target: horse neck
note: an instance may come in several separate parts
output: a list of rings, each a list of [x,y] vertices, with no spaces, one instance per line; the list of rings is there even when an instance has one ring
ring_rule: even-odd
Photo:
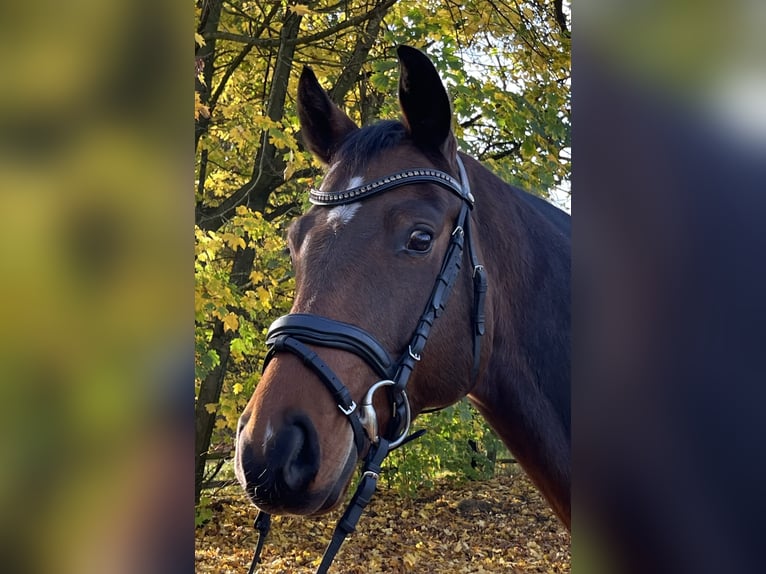
[[[518,190],[506,184],[475,162],[471,162],[470,172],[476,198],[476,236],[490,281],[488,296],[491,319],[490,354],[484,374],[469,396],[546,497],[562,520],[569,526],[570,434],[570,300],[569,285],[570,265],[569,238],[551,222],[551,213],[545,215]]]

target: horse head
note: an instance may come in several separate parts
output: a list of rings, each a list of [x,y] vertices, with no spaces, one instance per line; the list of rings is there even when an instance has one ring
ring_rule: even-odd
[[[418,50],[400,46],[399,98],[403,121],[386,121],[360,128],[332,102],[309,68],[304,68],[298,86],[298,110],[304,144],[327,167],[320,190],[311,191],[312,207],[289,227],[288,242],[297,284],[291,313],[273,325],[268,338],[271,349],[263,375],[240,420],[236,442],[236,474],[255,504],[269,513],[318,514],[329,511],[341,502],[357,463],[381,436],[400,443],[407,431],[410,418],[427,409],[449,406],[470,392],[480,366],[475,345],[475,284],[471,270],[470,237],[463,237],[473,202],[451,128],[452,114],[448,96],[432,63]],[[408,370],[404,389],[399,378],[402,369]]]

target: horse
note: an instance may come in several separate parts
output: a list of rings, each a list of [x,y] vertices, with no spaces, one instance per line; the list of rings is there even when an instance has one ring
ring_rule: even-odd
[[[267,337],[268,352],[262,377],[239,420],[236,438],[235,474],[251,500],[263,513],[319,516],[341,505],[359,460],[377,459],[365,476],[376,478],[382,453],[407,442],[410,422],[421,413],[447,407],[466,396],[500,437],[566,527],[571,523],[570,492],[570,220],[567,214],[542,199],[505,183],[473,158],[457,150],[448,95],[431,60],[416,48],[399,46],[399,91],[402,121],[385,120],[360,128],[330,99],[309,67],[304,67],[299,80],[297,103],[303,142],[327,168],[319,189],[309,191],[312,207],[288,227],[287,242],[297,284],[291,313],[274,322]]]

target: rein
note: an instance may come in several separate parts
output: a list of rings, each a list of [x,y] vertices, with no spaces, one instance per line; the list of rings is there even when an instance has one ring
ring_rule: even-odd
[[[445,172],[429,168],[408,169],[382,178],[361,186],[338,192],[310,190],[310,201],[315,205],[334,206],[356,202],[397,187],[422,183],[433,183],[445,188],[459,197],[462,203],[441,267],[425,309],[420,318],[405,352],[394,362],[386,350],[373,336],[357,326],[310,314],[288,314],[277,319],[268,330],[266,344],[269,348],[264,363],[264,370],[278,352],[289,352],[299,357],[317,376],[332,395],[339,409],[347,418],[353,431],[355,446],[360,459],[368,443],[369,447],[362,469],[362,477],[346,510],[338,523],[316,574],[326,573],[346,536],[354,531],[359,518],[375,491],[383,460],[393,450],[422,435],[425,429],[410,434],[411,411],[406,389],[410,376],[421,356],[434,322],[442,313],[461,269],[463,249],[467,243],[474,287],[472,315],[473,331],[473,355],[472,378],[477,378],[480,361],[481,338],[485,331],[484,303],[487,289],[485,268],[478,262],[470,232],[470,214],[474,200],[462,160],[457,156],[460,182]],[[382,380],[370,386],[360,406],[354,402],[348,389],[319,356],[308,345],[335,348],[354,353],[365,361]],[[380,436],[376,413],[372,405],[374,393],[382,387],[389,387],[392,405],[392,417],[387,431]],[[253,525],[260,533],[249,574],[254,573],[270,524],[270,515],[260,510]]]

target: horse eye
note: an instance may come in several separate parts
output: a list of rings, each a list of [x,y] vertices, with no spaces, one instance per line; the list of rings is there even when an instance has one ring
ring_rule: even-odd
[[[415,230],[410,236],[406,247],[408,250],[423,253],[429,251],[431,247],[432,237],[430,232],[423,230]]]

